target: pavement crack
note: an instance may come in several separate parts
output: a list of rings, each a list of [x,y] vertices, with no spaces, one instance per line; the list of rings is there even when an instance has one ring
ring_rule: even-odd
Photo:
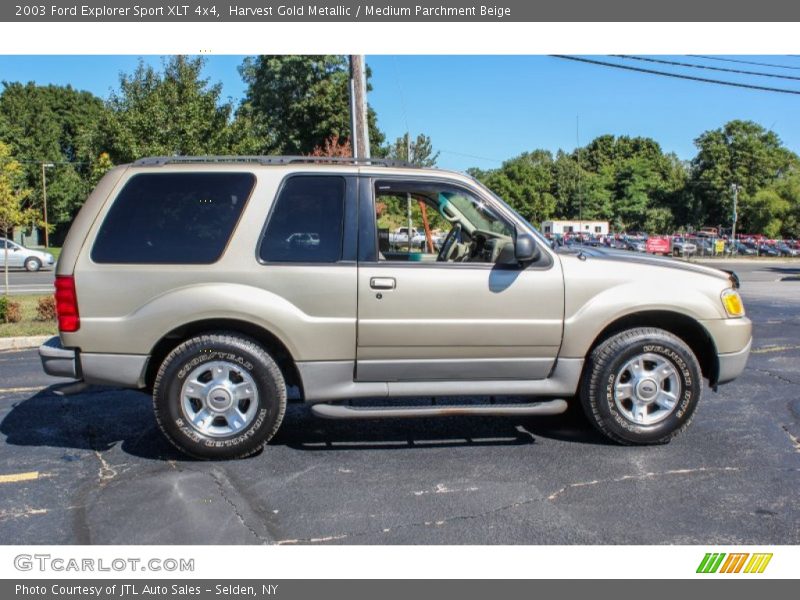
[[[792,385],[800,385],[800,383],[792,380],[781,375],[773,372],[767,369],[763,369],[749,366],[745,369],[763,373],[773,378]]]
[[[782,428],[788,437],[794,447],[795,451],[796,452],[800,453],[800,439],[792,433],[786,425],[781,425]]]
[[[270,540],[260,535],[247,521],[235,502],[229,497],[221,480],[215,473],[210,471],[206,472],[194,471],[208,476],[213,480],[217,487],[220,495],[225,502],[231,507],[236,517],[245,528],[261,543],[270,543]]]
[[[454,521],[477,519],[508,510],[512,510],[521,506],[545,501],[546,497],[543,496],[529,499],[498,507],[478,513],[451,516],[436,520],[430,520],[398,524],[378,529],[367,529],[359,531],[331,535],[320,537],[281,540],[275,543],[282,545],[310,543],[318,543],[365,536],[380,533],[386,534],[395,531],[412,528],[427,527],[438,527]]]
[[[687,475],[714,472],[739,472],[747,469],[736,467],[698,467],[696,468],[675,469],[661,472],[651,472],[639,474],[625,475],[619,477],[568,484],[551,494],[525,499],[476,513],[456,515],[433,520],[418,521],[356,531],[346,532],[315,537],[297,538],[279,540],[273,543],[280,545],[289,545],[311,543],[323,543],[378,534],[386,534],[400,530],[424,527],[437,527],[458,521],[479,519],[529,505],[545,502],[552,502],[570,489],[595,485],[610,484],[633,480],[652,479],[667,476]],[[800,472],[799,468],[780,468],[779,471]]]
[[[276,545],[287,545],[307,543],[319,543],[344,539],[348,538],[350,534],[339,534],[341,535],[336,535],[314,538],[304,538],[280,540],[275,542]],[[354,535],[364,535],[360,533]]]
[[[698,467],[700,468],[682,469],[676,469],[658,472],[648,472],[639,474],[625,475],[614,478],[593,480],[568,484],[560,488],[548,496],[547,500],[553,501],[563,494],[573,489],[598,485],[604,485],[617,483],[634,480],[654,479],[664,477],[679,475],[686,475],[711,472],[737,472],[741,470],[737,467]]]
[[[98,477],[102,486],[117,476],[118,472],[113,466],[111,466],[101,453],[101,452],[95,449],[94,454],[100,463],[100,467],[98,471]]]
[[[477,491],[480,489],[474,486],[465,488],[448,488],[444,483],[439,483],[431,490],[426,490],[414,491],[412,492],[414,496],[420,496],[430,494],[439,494],[456,493]]]

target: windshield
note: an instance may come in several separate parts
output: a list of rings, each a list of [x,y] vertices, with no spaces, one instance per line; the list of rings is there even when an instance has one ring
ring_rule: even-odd
[[[442,212],[446,206],[451,205],[477,230],[497,233],[511,236],[511,231],[507,223],[496,215],[491,208],[478,198],[471,198],[459,192],[443,191],[439,195],[439,211]]]
[[[473,178],[474,183],[499,202],[510,212],[515,216],[529,228],[530,232],[540,239],[543,243],[550,247],[550,242],[539,230],[520,214],[515,210],[503,199],[496,194],[490,189],[477,179]]]

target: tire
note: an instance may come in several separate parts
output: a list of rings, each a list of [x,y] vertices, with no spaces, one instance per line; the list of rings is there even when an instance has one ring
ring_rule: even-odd
[[[666,331],[654,328],[636,328],[621,332],[604,341],[592,351],[585,367],[581,383],[580,396],[584,412],[595,428],[612,441],[625,445],[651,445],[667,443],[689,425],[702,392],[702,375],[697,359],[691,350],[681,339]]]
[[[258,343],[247,337],[222,332],[208,334],[189,339],[178,346],[164,359],[156,377],[153,390],[153,406],[159,427],[170,442],[186,454],[201,459],[229,459],[246,457],[258,451],[274,436],[281,424],[286,408],[286,385],[278,365]]]
[[[27,271],[32,272],[36,272],[40,270],[42,266],[42,262],[38,258],[34,257],[28,257],[24,262],[24,267]]]

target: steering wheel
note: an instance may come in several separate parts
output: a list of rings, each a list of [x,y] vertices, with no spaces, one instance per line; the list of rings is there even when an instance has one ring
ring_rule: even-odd
[[[448,233],[442,245],[437,258],[437,262],[446,262],[455,241],[461,242],[461,233],[462,227],[461,223],[456,223]]]

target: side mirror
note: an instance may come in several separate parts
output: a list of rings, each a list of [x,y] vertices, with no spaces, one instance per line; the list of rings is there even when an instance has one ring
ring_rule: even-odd
[[[534,261],[539,257],[540,251],[534,238],[529,234],[518,234],[516,237],[514,250],[515,252],[515,259],[520,263],[529,263]]]

